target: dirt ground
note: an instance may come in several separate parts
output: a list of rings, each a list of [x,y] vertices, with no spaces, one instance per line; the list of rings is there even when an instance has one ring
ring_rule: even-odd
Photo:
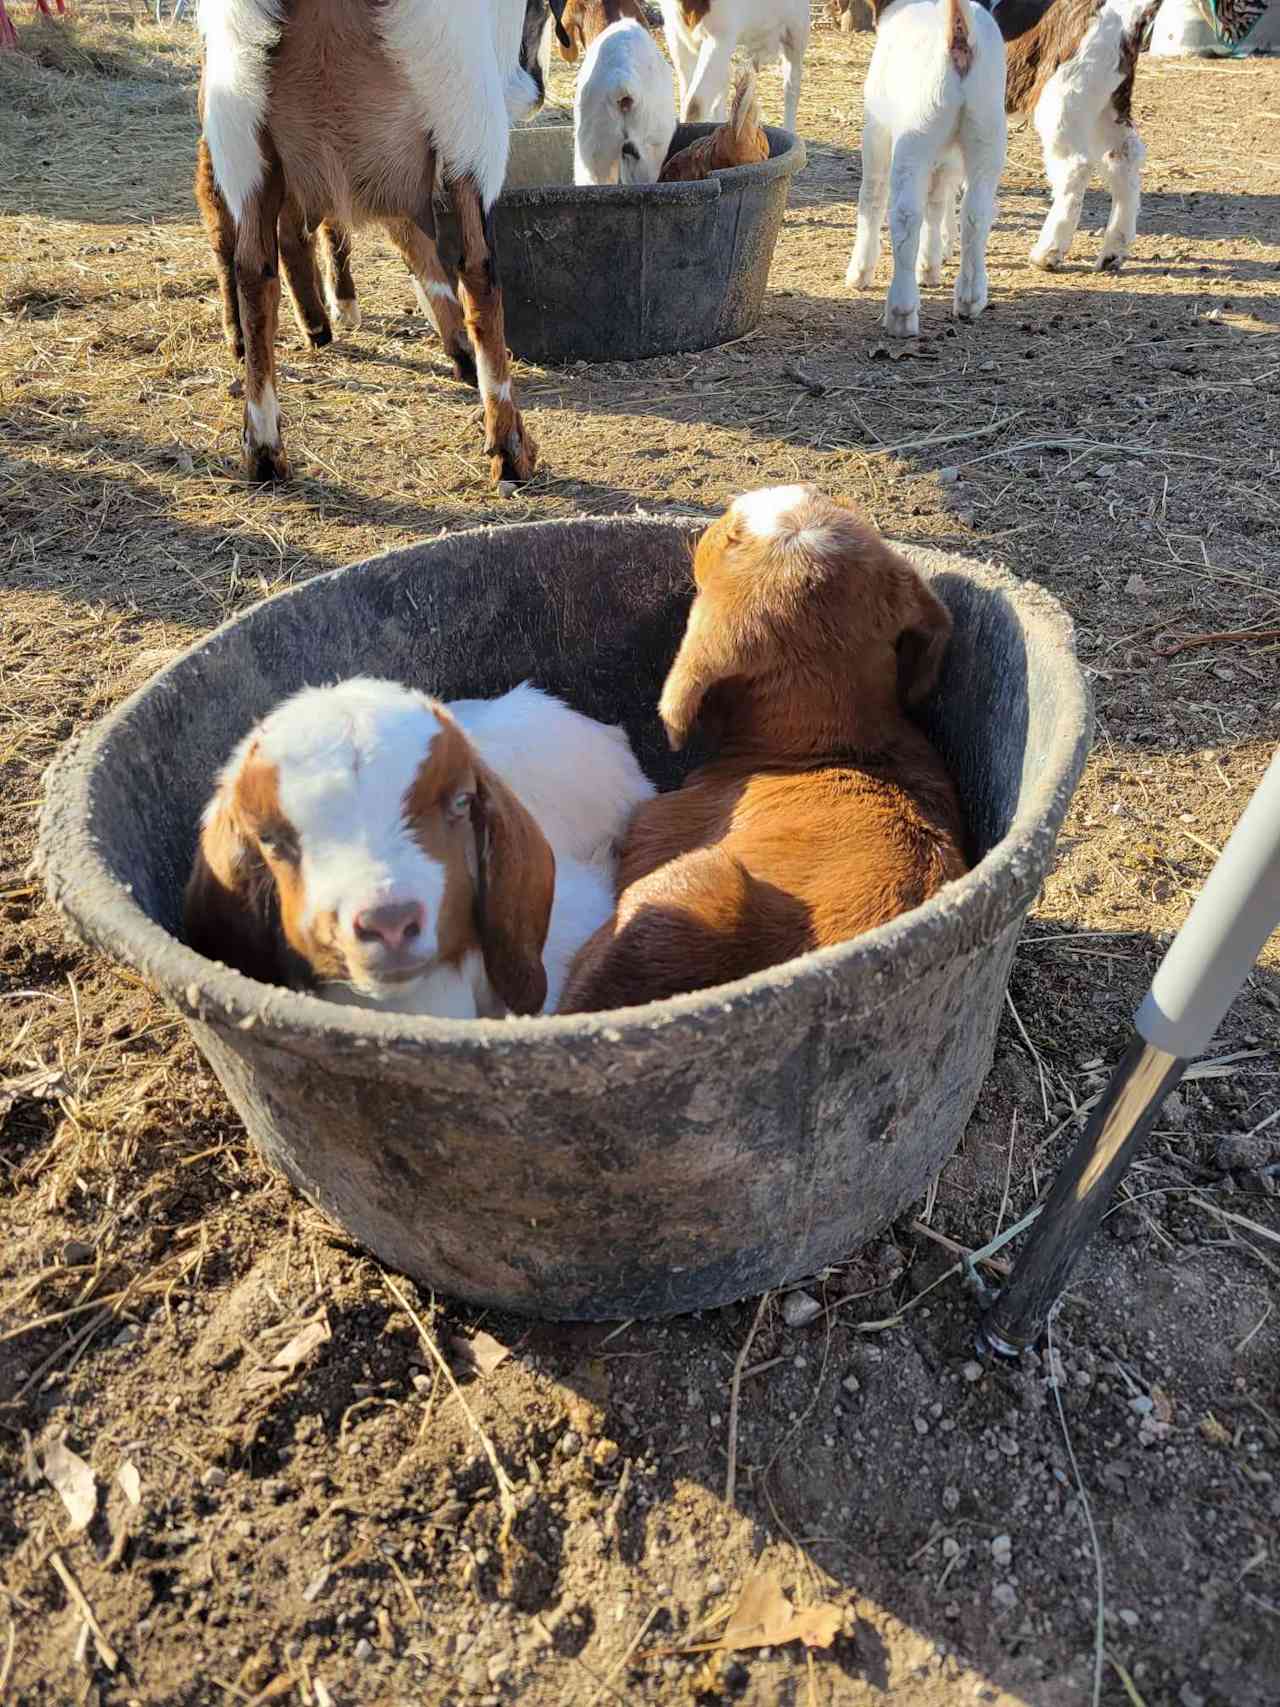
[[[18,0],[24,56],[0,56],[0,920],[0,1699],[36,1703],[683,1703],[1104,1703],[1231,1707],[1280,1701],[1280,1205],[1280,956],[1273,945],[1195,1076],[1175,1096],[1057,1318],[1053,1348],[1013,1372],[971,1362],[975,1307],[944,1240],[976,1249],[1033,1205],[1125,1039],[1130,1011],[1262,770],[1280,727],[1276,638],[1160,650],[1187,635],[1279,626],[1280,63],[1141,63],[1134,108],[1150,149],[1137,253],[1120,277],[1092,273],[1105,206],[1093,193],[1070,268],[1046,277],[1024,262],[1047,203],[1033,134],[1015,132],[992,251],[992,312],[971,328],[948,324],[944,292],[929,292],[921,344],[887,360],[876,330],[882,295],[846,291],[867,38],[815,31],[801,109],[810,165],[795,183],[760,329],[734,347],[664,361],[517,374],[544,457],[536,483],[505,504],[488,490],[474,400],[454,384],[382,239],[357,244],[365,327],[315,357],[284,329],[283,402],[298,479],[256,491],[232,478],[240,417],[192,202],[194,32],[89,0],[72,0],[75,20],[36,25]],[[662,1324],[547,1329],[423,1297],[360,1252],[260,1163],[180,1024],[130,977],[68,944],[27,870],[43,769],[60,744],[227,614],[318,571],[466,523],[599,511],[716,508],[743,486],[804,476],[851,495],[892,535],[992,557],[1051,588],[1072,613],[1098,702],[1097,746],[1016,964],[995,1066],[959,1152],[903,1222],[808,1287],[828,1310],[796,1329],[768,1299],[744,1364],[734,1501],[726,1503],[730,1381],[757,1302]],[[797,1607],[834,1606],[830,1646],[673,1652],[716,1637],[745,1582],[769,1570]],[[483,1331],[512,1351],[485,1374],[456,1343]],[[459,1399],[421,1335],[450,1354]]]

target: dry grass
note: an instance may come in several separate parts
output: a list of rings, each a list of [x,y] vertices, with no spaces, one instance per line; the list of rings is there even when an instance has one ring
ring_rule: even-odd
[[[673,360],[517,374],[545,459],[534,486],[506,505],[488,491],[473,398],[451,383],[398,264],[372,236],[356,252],[366,328],[313,358],[285,328],[283,402],[299,479],[277,492],[231,478],[239,415],[192,203],[193,31],[79,0],[73,22],[33,23],[19,0],[24,56],[0,56],[0,582],[0,1238],[0,1475],[17,1496],[0,1504],[0,1685],[25,1702],[122,1701],[441,1699],[507,1689],[525,1702],[684,1698],[690,1680],[627,1651],[643,1612],[664,1605],[664,1643],[699,1621],[706,1579],[744,1580],[767,1534],[812,1538],[787,1558],[860,1595],[858,1649],[801,1675],[784,1659],[753,1660],[746,1701],[861,1701],[879,1673],[898,1701],[943,1707],[985,1685],[1043,1707],[1080,1699],[1057,1681],[1094,1648],[1092,1580],[1078,1514],[1052,1503],[1060,1433],[1037,1375],[962,1384],[973,1307],[945,1270],[1028,1213],[1097,1092],[1145,982],[1259,776],[1280,727],[1280,647],[1263,636],[1161,653],[1184,636],[1274,629],[1280,374],[1280,212],[1273,138],[1280,66],[1143,63],[1136,106],[1151,151],[1138,252],[1118,279],[1088,272],[1103,209],[1090,197],[1078,268],[1049,279],[1024,264],[1045,200],[1033,136],[1015,134],[992,257],[994,312],[973,329],[948,325],[943,292],[928,294],[922,342],[896,360],[880,354],[875,300],[845,291],[866,39],[816,31],[802,106],[811,166],[796,183],[761,328],[739,345]],[[190,639],[266,592],[364,555],[470,522],[621,509],[714,508],[747,483],[802,476],[851,492],[894,536],[994,556],[1051,588],[1070,608],[1098,699],[1098,745],[1016,969],[994,1076],[920,1226],[830,1278],[822,1353],[767,1314],[606,1335],[542,1332],[456,1406],[417,1389],[418,1335],[373,1268],[259,1163],[180,1025],[127,977],[69,945],[26,873],[42,770],[59,745]],[[1265,1633],[1280,1601],[1271,1461],[1280,1439],[1266,1382],[1280,1339],[1268,1302],[1277,1214],[1267,1184],[1215,1161],[1223,1137],[1276,1135],[1280,963],[1273,945],[1215,1048],[1230,1060],[1181,1092],[1055,1330],[1060,1351],[1097,1382],[1064,1398],[1106,1561],[1108,1606],[1142,1608],[1142,1631],[1110,1630],[1104,1699],[1264,1701],[1276,1664]],[[138,1441],[145,1509],[116,1562],[109,1532],[66,1543],[23,1441],[68,1426],[107,1484],[125,1445]],[[1134,1458],[1126,1387],[1106,1398],[1102,1344],[1178,1392],[1177,1431]],[[259,1347],[323,1306],[334,1339],[268,1399],[252,1387]],[[996,1524],[1018,1531],[1020,1612],[1002,1622],[973,1563]],[[100,1670],[48,1559],[57,1545],[130,1680]],[[504,1600],[484,1559],[512,1520],[523,1580]],[[912,1561],[954,1531],[964,1547],[919,1582]],[[938,1525],[948,1485],[987,1491]],[[567,1423],[591,1448],[580,1459],[554,1450]],[[737,1377],[728,1437],[714,1399]],[[1014,1427],[1026,1443],[1017,1461],[993,1443]],[[959,1426],[948,1434],[928,1409],[940,1394]],[[1193,1640],[1210,1588],[1218,1623]],[[765,116],[778,112],[777,78],[764,74]],[[1190,1421],[1227,1417],[1212,1440]]]

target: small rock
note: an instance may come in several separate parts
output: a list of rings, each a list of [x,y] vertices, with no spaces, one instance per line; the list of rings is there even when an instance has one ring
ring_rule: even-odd
[[[519,485],[516,481],[508,480],[500,480],[497,484],[497,496],[503,499],[509,499],[515,496],[519,489]]]
[[[92,1261],[94,1253],[94,1246],[79,1240],[70,1240],[62,1248],[61,1257],[62,1263],[68,1267],[75,1267],[87,1264]]]
[[[582,1443],[581,1438],[576,1431],[569,1429],[561,1437],[556,1448],[561,1456],[572,1457],[580,1451]]]
[[[961,1373],[966,1382],[975,1383],[983,1378],[984,1370],[983,1365],[975,1360],[970,1360],[963,1365]]]
[[[958,1509],[961,1497],[958,1489],[953,1486],[949,1486],[944,1489],[942,1496],[942,1504],[947,1513],[953,1513]]]
[[[997,1563],[1007,1563],[1012,1557],[1012,1544],[1011,1537],[1007,1534],[1002,1534],[994,1537],[990,1545],[992,1554]]]
[[[843,1378],[842,1385],[843,1390],[850,1394],[857,1394],[861,1389],[861,1385],[856,1375],[850,1373]]]
[[[787,1294],[782,1303],[782,1313],[784,1321],[789,1328],[803,1327],[814,1320],[821,1312],[821,1305],[810,1295],[803,1291],[794,1291]]]
[[[1129,1402],[1129,1408],[1139,1416],[1147,1416],[1154,1410],[1154,1402],[1150,1396],[1143,1394],[1132,1398]]]
[[[1137,1613],[1131,1609],[1126,1608],[1119,1611],[1117,1616],[1122,1623],[1131,1630],[1136,1628],[1139,1623],[1139,1617]]]
[[[995,1585],[992,1591],[992,1599],[995,1605],[1003,1610],[1011,1610],[1017,1604],[1018,1596],[1017,1589],[1013,1584],[1005,1582]]]
[[[1198,1692],[1189,1684],[1184,1684],[1179,1692],[1178,1701],[1181,1707],[1206,1707],[1206,1698]]]
[[[136,1325],[127,1325],[113,1338],[112,1345],[118,1347],[123,1347],[135,1343],[141,1336],[141,1331]]]
[[[951,466],[938,469],[937,478],[940,484],[945,486],[952,485],[958,482],[959,478],[958,468]]]
[[[355,1646],[355,1657],[362,1662],[367,1662],[374,1657],[376,1650],[368,1639],[362,1637]]]
[[[959,1618],[960,1614],[960,1607],[958,1602],[954,1601],[949,1601],[944,1608],[944,1617],[949,1620],[954,1620]]]
[[[923,1437],[929,1435],[929,1422],[924,1416],[916,1416],[914,1420],[914,1427],[917,1434]]]
[[[1164,1098],[1161,1109],[1162,1118],[1168,1121],[1170,1125],[1178,1129],[1184,1128],[1190,1117],[1190,1112],[1182,1096],[1175,1092]]]
[[[1218,1167],[1224,1171],[1241,1171],[1260,1170],[1269,1164],[1275,1152],[1275,1143],[1268,1137],[1254,1137],[1244,1134],[1224,1136],[1216,1146],[1215,1159]]]
[[[713,1573],[706,1579],[705,1591],[708,1596],[715,1596],[723,1593],[725,1589],[725,1579],[718,1573]]]
[[[219,1488],[225,1485],[227,1478],[226,1471],[217,1466],[210,1466],[203,1474],[201,1478],[201,1485],[207,1488]]]
[[[959,1542],[953,1537],[949,1536],[943,1539],[941,1551],[945,1558],[957,1558],[961,1550]]]

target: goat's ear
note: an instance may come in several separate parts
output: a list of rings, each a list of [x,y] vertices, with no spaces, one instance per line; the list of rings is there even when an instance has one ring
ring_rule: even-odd
[[[189,945],[207,958],[221,961],[245,975],[262,982],[284,983],[283,940],[279,929],[274,882],[257,849],[237,822],[230,781],[223,782],[204,820],[192,870],[184,896],[184,932]]]
[[[552,850],[535,821],[511,790],[487,767],[477,764],[477,786],[472,811],[478,851],[479,926],[485,969],[490,983],[512,1014],[540,1014],[547,997],[547,980],[542,954],[548,932],[555,885],[555,860]]]
[[[912,596],[908,604],[908,619],[896,641],[899,695],[904,705],[913,706],[924,700],[937,684],[953,626],[950,612],[913,571],[909,571],[913,583]]]
[[[709,613],[704,599],[700,594],[694,601],[679,650],[665,681],[658,707],[658,715],[664,726],[671,750],[681,751],[698,720],[705,698],[718,683],[737,673],[729,631]]]

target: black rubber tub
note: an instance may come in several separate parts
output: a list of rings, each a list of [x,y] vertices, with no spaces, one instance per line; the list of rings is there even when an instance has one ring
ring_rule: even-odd
[[[771,158],[756,165],[734,168],[701,181],[643,186],[573,186],[573,126],[545,125],[513,129],[507,179],[495,210],[498,261],[503,286],[507,343],[517,356],[537,363],[631,359],[710,347],[750,332],[759,320],[791,177],[805,162],[804,143],[786,131],[766,127]],[[437,213],[441,254],[454,266],[459,258],[459,235],[451,213]],[[716,127],[700,123],[678,127],[671,150]]]
[[[956,775],[981,863],[927,905],[868,935],[710,992],[602,1015],[464,1022],[402,1018],[343,1008],[255,983],[196,955],[175,936],[199,812],[232,745],[283,693],[362,671],[395,676],[446,697],[497,694],[529,676],[591,715],[624,721],[652,778],[668,787],[698,755],[669,755],[653,707],[681,634],[690,594],[687,542],[702,522],[634,518],[553,522],[461,533],[317,578],[254,608],[191,649],[63,753],[49,772],[38,854],[49,891],[78,935],[136,972],[183,1015],[251,1133],[271,1161],[381,1259],[442,1292],[546,1317],[601,1318],[667,1314],[711,1306],[798,1278],[853,1251],[923,1193],[962,1135],[988,1067],[1016,938],[1043,879],[1089,743],[1090,712],[1066,617],[1051,596],[989,567],[921,550],[911,555],[956,617],[955,641],[924,720]]]

